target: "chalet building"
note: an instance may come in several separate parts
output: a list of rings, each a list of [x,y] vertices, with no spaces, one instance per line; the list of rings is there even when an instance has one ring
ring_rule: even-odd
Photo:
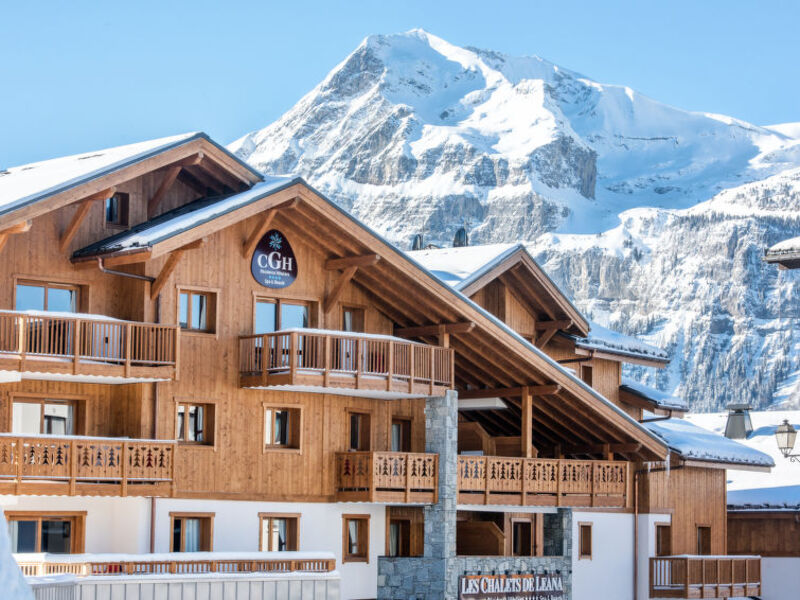
[[[621,376],[625,362],[660,368],[670,360],[662,350],[589,323],[521,246],[468,247],[403,253],[297,178],[269,178],[256,172],[203,134],[190,134],[0,170],[0,306],[0,500],[18,562],[29,575],[71,572],[99,598],[101,593],[139,598],[147,577],[172,577],[188,586],[186,575],[234,574],[249,585],[270,572],[299,574],[285,589],[327,598],[479,598],[488,589],[540,598],[726,598],[759,594],[760,559],[727,556],[726,469],[770,469],[771,458],[683,421],[686,404]]]

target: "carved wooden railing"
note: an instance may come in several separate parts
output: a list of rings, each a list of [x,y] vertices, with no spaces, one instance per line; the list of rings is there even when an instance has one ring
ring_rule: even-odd
[[[175,367],[177,362],[179,329],[173,325],[132,322],[82,316],[48,315],[44,313],[29,314],[24,312],[0,311],[0,359],[5,354],[11,354],[20,361],[22,369],[26,361],[58,358],[73,362],[75,372],[79,371],[82,364],[116,365],[124,368],[125,375],[129,374],[131,367],[153,367],[162,366]]]
[[[757,556],[673,556],[650,558],[650,597],[687,598],[719,598],[757,596],[761,594],[761,559]]]
[[[124,495],[137,493],[136,485],[145,484],[171,484],[174,479],[175,451],[176,445],[175,441],[51,436],[19,436],[15,434],[0,434],[0,483],[12,483],[18,486],[25,483],[61,482],[67,487],[62,491],[74,495],[78,493],[92,493],[91,486],[117,486],[114,492]]]
[[[584,506],[626,506],[628,478],[628,463],[623,461],[590,461],[559,459],[542,459],[460,455],[458,462],[458,488],[460,501],[476,503],[516,504],[529,505]]]
[[[438,495],[438,455],[422,453],[378,452],[344,452],[336,454],[336,483],[337,499],[373,501],[392,500],[407,502],[425,502],[436,503]]]
[[[30,555],[18,554],[15,558],[23,574],[27,576],[44,576],[58,574],[72,574],[80,577],[89,576],[223,573],[284,573],[295,572],[318,573],[329,572],[335,570],[335,559],[326,556],[294,558],[290,551],[285,558],[274,553],[238,553],[239,557],[231,557],[230,553],[219,554],[209,553],[178,553],[147,555],[143,553],[140,560],[130,560],[130,555],[124,555],[117,560],[111,555],[73,555],[60,561],[58,556],[47,555],[43,558],[34,558]]]
[[[452,349],[401,340],[387,336],[321,331],[293,330],[240,337],[240,370],[242,375],[255,376],[262,385],[268,385],[271,378],[288,376],[293,383],[304,377],[317,377],[322,388],[332,385],[363,387],[391,391],[406,390],[410,393],[420,393],[420,387],[427,387],[430,393],[441,388],[453,389],[454,374]]]

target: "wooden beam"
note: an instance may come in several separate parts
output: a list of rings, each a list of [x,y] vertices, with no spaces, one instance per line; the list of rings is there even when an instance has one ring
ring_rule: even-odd
[[[530,388],[525,387],[522,396],[521,434],[521,456],[527,458],[532,458],[532,443],[533,421],[532,396],[530,392]]]
[[[608,443],[604,444],[600,444],[577,446],[567,446],[563,448],[564,453],[572,455],[577,454],[600,454],[615,453],[622,454],[626,453],[631,454],[638,452],[642,446],[640,443]]]
[[[299,198],[295,198],[275,206],[264,213],[264,217],[261,223],[255,227],[242,246],[242,253],[245,258],[251,255],[260,240],[267,231],[278,211],[296,207],[299,203]]]
[[[574,323],[570,320],[556,320],[554,321],[537,321],[535,324],[535,329],[538,331],[546,331],[554,328],[557,329],[561,329],[565,330],[570,328]]]
[[[153,195],[149,200],[147,204],[147,213],[148,219],[152,217],[158,205],[170,189],[180,173],[183,167],[175,164],[174,166],[168,167],[164,176],[159,186]]]
[[[151,283],[150,294],[151,300],[155,300],[171,275],[176,268],[184,252],[185,251],[179,249],[174,251],[170,254],[156,279]]]
[[[345,287],[353,277],[358,269],[358,266],[351,266],[341,273],[329,295],[325,299],[323,307],[323,312],[328,313],[336,303],[341,295]]]
[[[8,228],[0,233],[0,252],[4,248],[10,236],[10,235],[22,233],[29,231],[31,226],[31,221],[27,220]]]
[[[447,323],[433,325],[412,327],[398,328],[394,330],[394,335],[401,337],[412,337],[437,336],[447,334],[468,333],[474,329],[475,324],[472,320],[467,322]]]
[[[535,346],[540,349],[544,348],[544,347],[552,338],[559,330],[558,328],[552,328],[545,331],[542,335],[537,337],[535,341]]]
[[[61,252],[65,252],[76,233],[81,223],[87,214],[93,203],[98,200],[104,200],[112,196],[115,192],[115,188],[109,188],[98,193],[89,196],[81,200],[70,222],[62,234],[59,243],[59,248]]]
[[[377,254],[366,254],[368,255],[355,256],[332,259],[326,261],[325,265],[325,269],[330,270],[342,270],[353,266],[360,267],[372,266],[380,260],[380,256]]]
[[[460,391],[458,394],[459,399],[470,399],[496,397],[517,397],[524,396],[526,393],[532,396],[552,395],[558,393],[561,389],[561,385],[534,385],[532,386],[526,386],[507,388],[498,388]]]
[[[111,268],[124,265],[141,263],[150,260],[150,250],[145,250],[143,251],[122,253],[114,256],[102,257],[104,266]],[[97,257],[91,257],[91,260],[96,261]]]

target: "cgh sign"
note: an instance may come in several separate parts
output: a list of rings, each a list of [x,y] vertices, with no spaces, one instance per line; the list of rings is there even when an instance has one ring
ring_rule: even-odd
[[[557,574],[538,575],[532,574],[520,574],[516,575],[471,575],[459,577],[459,600],[513,600],[554,600],[563,598],[563,584],[561,575]]]
[[[251,265],[251,272],[255,280],[262,286],[275,289],[285,288],[295,281],[297,274],[297,262],[291,246],[283,234],[277,230],[270,230],[260,240],[253,254]]]

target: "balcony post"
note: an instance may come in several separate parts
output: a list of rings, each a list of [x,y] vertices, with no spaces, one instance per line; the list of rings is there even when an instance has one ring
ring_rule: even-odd
[[[429,395],[432,396],[434,389],[434,382],[435,360],[435,347],[429,347],[430,359],[429,385]]]
[[[24,370],[27,340],[26,321],[25,317],[19,317],[17,321],[18,325],[18,329],[17,333],[18,339],[18,346],[20,358],[20,371]]]
[[[392,388],[394,368],[394,349],[395,343],[392,341],[388,341],[388,352],[387,379],[386,390],[391,392]]]
[[[356,389],[360,389],[362,366],[362,359],[363,361],[362,353],[363,349],[362,342],[361,338],[356,338],[356,366],[355,385]]]
[[[298,340],[297,332],[290,332],[290,378],[293,383],[296,377],[297,365],[297,361],[299,349],[297,344]]]
[[[127,444],[123,441],[121,445],[121,496],[126,498],[127,494]]]
[[[329,383],[331,366],[331,336],[327,334],[324,338],[324,348],[323,381],[323,387],[328,387]]]
[[[375,466],[376,458],[374,452],[369,452],[365,454],[369,464],[369,502],[375,503]]]
[[[181,330],[180,325],[176,325],[174,331],[174,377],[176,381],[179,379],[180,356],[180,352]]]
[[[595,506],[595,482],[596,470],[595,472],[596,466],[596,461],[591,461],[590,478],[590,506],[593,507]]]
[[[404,498],[405,503],[409,503],[410,493],[410,456],[407,452],[403,456],[405,471],[405,493]]]
[[[80,349],[81,341],[81,335],[82,325],[80,321],[76,320],[74,322],[74,338],[73,342],[74,346],[73,353],[73,374],[77,374],[79,370]]]
[[[413,393],[414,380],[415,376],[415,363],[414,352],[415,344],[411,343],[409,346],[409,373],[408,392]]]
[[[556,468],[557,472],[556,489],[556,506],[561,506],[562,498],[562,492],[561,492],[563,473],[563,464],[561,458],[556,460],[557,465]]]
[[[125,330],[125,368],[124,372],[126,377],[130,377],[131,359],[131,323],[126,323]]]
[[[16,457],[17,461],[16,470],[16,479],[15,494],[19,496],[19,489],[22,481],[23,473],[24,447],[22,438],[18,438],[16,441],[17,447]]]
[[[77,471],[77,460],[74,440],[69,440],[69,464],[70,470],[69,491],[69,495],[72,496],[76,495],[76,483],[78,474]]]
[[[271,351],[267,336],[264,333],[261,337],[261,381],[263,386],[267,386],[268,376],[268,364],[270,359],[269,355]]]

